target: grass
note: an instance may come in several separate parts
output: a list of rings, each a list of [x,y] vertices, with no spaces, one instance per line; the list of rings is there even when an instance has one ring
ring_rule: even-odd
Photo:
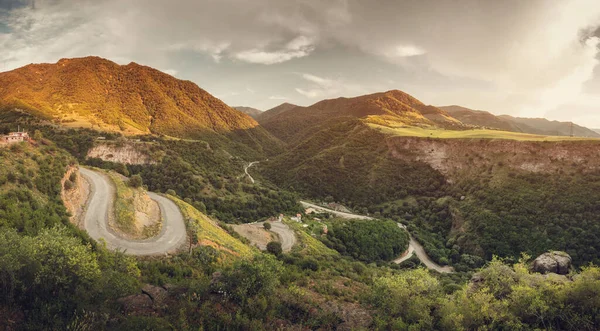
[[[487,129],[457,130],[448,130],[436,128],[431,129],[418,127],[405,127],[401,126],[397,127],[370,123],[366,123],[371,127],[383,133],[400,136],[425,137],[447,139],[500,139],[524,141],[559,141],[600,140],[596,138],[574,137],[558,136],[550,136],[513,132]]]
[[[175,197],[169,195],[168,197],[176,203],[181,210],[186,220],[189,234],[196,237],[198,243],[202,245],[209,245],[232,255],[247,257],[251,257],[254,253],[251,248],[232,236],[219,226],[207,216],[185,202]]]
[[[313,237],[308,233],[304,229],[301,224],[293,221],[284,220],[284,223],[288,225],[291,229],[295,231],[298,242],[292,250],[300,253],[307,256],[339,256],[338,252],[334,250],[329,248],[319,240]]]
[[[111,179],[115,185],[116,189],[116,196],[114,205],[115,217],[115,225],[119,230],[131,235],[137,235],[137,229],[135,225],[135,209],[134,205],[135,195],[135,190],[127,185],[118,175],[112,172],[107,172],[107,174]]]

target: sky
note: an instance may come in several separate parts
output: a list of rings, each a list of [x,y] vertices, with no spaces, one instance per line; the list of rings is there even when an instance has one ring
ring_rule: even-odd
[[[570,121],[590,127],[600,128],[600,2],[596,0],[511,0],[495,1],[473,0],[192,0],[0,0],[0,71],[7,71],[32,63],[54,63],[60,59],[93,55],[104,57],[120,64],[135,62],[157,68],[178,78],[192,81],[232,106],[248,106],[266,110],[284,102],[309,105],[326,98],[349,97],[395,89],[407,92],[427,104],[439,106],[455,104],[470,108],[523,117],[544,117],[555,120]]]

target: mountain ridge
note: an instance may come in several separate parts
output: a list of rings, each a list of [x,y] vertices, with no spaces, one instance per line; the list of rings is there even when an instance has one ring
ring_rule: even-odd
[[[122,132],[126,130],[137,133],[153,133],[180,136],[192,136],[198,131],[226,132],[255,128],[259,124],[249,116],[230,107],[190,81],[179,80],[155,69],[132,62],[126,65],[119,65],[111,61],[98,57],[83,57],[85,58],[63,59],[54,64],[33,64],[0,74],[0,104],[4,106],[18,106],[36,110],[45,115],[64,122],[77,121],[93,126],[97,124],[114,129],[118,126]]]
[[[238,106],[234,106],[233,108],[239,111],[248,115],[254,119],[255,119],[263,113],[263,111],[252,107]]]
[[[313,131],[311,127],[324,127],[328,122],[346,119],[367,119],[372,116],[385,118],[387,120],[412,126],[424,126],[461,129],[467,128],[461,122],[455,119],[443,110],[430,105],[426,105],[407,93],[397,90],[382,92],[350,98],[343,97],[323,100],[306,107],[299,106],[275,111],[268,111],[262,116],[258,118],[259,123],[277,137],[286,142],[297,141],[306,135],[306,131]]]
[[[475,110],[456,105],[438,107],[467,124],[508,131],[557,136],[571,136],[571,124],[573,136],[584,137],[591,137],[596,138],[600,137],[600,133],[588,128],[569,122],[564,122],[542,118],[533,118],[515,117],[508,115],[496,115],[484,110]]]

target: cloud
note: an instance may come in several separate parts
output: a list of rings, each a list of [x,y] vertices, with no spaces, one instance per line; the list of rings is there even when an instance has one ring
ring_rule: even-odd
[[[269,96],[268,99],[271,100],[288,100],[288,98],[284,96],[274,95],[273,96]]]
[[[392,0],[253,0],[180,0],[175,4],[162,0],[36,0],[35,10],[19,1],[2,1],[11,6],[0,6],[0,70],[8,70],[34,62],[54,62],[60,58],[93,55],[103,56],[123,64],[132,61],[176,71],[187,79],[196,78],[201,84],[215,84],[219,91],[227,91],[225,84],[242,80],[233,88],[242,91],[249,82],[260,84],[252,98],[266,100],[273,95],[294,95],[292,101],[349,95],[389,86],[388,81],[398,82],[397,88],[410,88],[424,96],[427,103],[459,103],[470,107],[525,116],[556,115],[555,110],[578,105],[585,109],[600,96],[600,82],[598,32],[600,25],[600,7],[595,0],[507,0],[503,1],[449,0],[398,1]],[[288,72],[314,73],[303,76],[281,77]],[[361,69],[376,66],[380,72]]]
[[[336,79],[321,77],[311,74],[305,73],[300,76],[308,83],[307,87],[296,87],[295,91],[305,97],[311,99],[326,98],[344,96],[354,96],[370,92],[359,84],[351,83],[342,79]]]
[[[291,59],[304,57],[309,55],[315,48],[311,39],[305,36],[299,36],[288,42],[282,49],[272,51],[268,51],[261,49],[252,49],[239,52],[233,55],[236,59],[250,63],[270,65],[291,60]]]

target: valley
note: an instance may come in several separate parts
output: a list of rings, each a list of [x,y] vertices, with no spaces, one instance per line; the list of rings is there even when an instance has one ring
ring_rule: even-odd
[[[509,118],[459,107],[438,107],[427,104],[398,89],[355,97],[323,100],[305,107],[286,103],[263,112],[247,107],[230,107],[196,85],[134,63],[123,66],[99,58],[63,59],[58,64],[32,65],[0,75],[0,131],[6,133],[25,128],[33,138],[0,146],[0,278],[5,285],[0,303],[1,328],[22,324],[33,330],[50,324],[51,329],[67,329],[82,320],[95,329],[268,329],[438,329],[442,330],[479,329],[492,325],[500,329],[573,329],[572,324],[591,330],[600,326],[595,319],[600,277],[600,227],[598,222],[600,191],[600,141],[584,127],[538,119]],[[532,302],[541,302],[543,307],[523,309]]]

